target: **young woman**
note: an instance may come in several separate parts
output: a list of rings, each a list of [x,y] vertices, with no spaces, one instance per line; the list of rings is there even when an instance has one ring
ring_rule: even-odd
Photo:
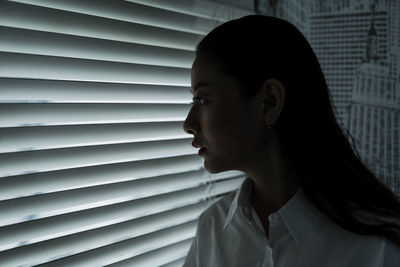
[[[198,44],[191,74],[193,105],[183,125],[185,132],[194,135],[193,147],[201,148],[199,153],[204,159],[204,167],[210,174],[230,170],[242,170],[247,176],[240,188],[209,206],[201,215],[198,222],[196,235],[185,261],[184,267],[246,266],[331,267],[400,267],[400,200],[389,188],[381,182],[363,165],[354,146],[350,144],[342,128],[335,119],[334,108],[321,67],[310,45],[301,33],[291,23],[274,17],[251,15],[224,23],[213,30]]]

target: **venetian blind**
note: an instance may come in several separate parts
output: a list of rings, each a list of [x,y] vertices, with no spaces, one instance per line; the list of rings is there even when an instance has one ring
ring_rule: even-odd
[[[196,44],[207,32],[224,21],[249,14],[249,12],[225,5],[207,1],[187,1],[57,0],[0,1],[0,266],[30,266],[40,264],[51,266],[181,266],[194,236],[198,217],[202,211],[221,197],[237,188],[244,178],[241,172],[227,172],[211,175],[204,170],[202,160],[191,146],[192,136],[185,133],[181,127],[190,107],[190,70]]]

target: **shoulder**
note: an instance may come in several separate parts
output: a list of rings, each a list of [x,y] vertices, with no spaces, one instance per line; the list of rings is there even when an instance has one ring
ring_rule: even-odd
[[[396,244],[390,240],[381,238],[384,245],[382,246],[384,247],[383,254],[384,267],[397,266],[399,266],[398,265],[400,261],[400,245]]]
[[[217,237],[220,232],[219,229],[219,225],[224,222],[225,218],[228,213],[231,206],[233,200],[236,194],[236,190],[221,197],[208,206],[199,216],[197,228],[195,237],[193,241],[183,266],[187,267],[198,266],[211,266],[208,261],[211,260],[210,254],[211,256],[215,250],[213,246]]]
[[[343,250],[341,255],[345,255],[345,253],[349,253],[353,255],[358,255],[358,261],[363,262],[364,266],[394,267],[399,265],[400,259],[400,246],[396,244],[392,241],[384,237],[375,235],[361,235],[345,230],[335,232],[330,239],[335,245],[336,249],[339,251]],[[337,248],[341,247],[341,249]]]

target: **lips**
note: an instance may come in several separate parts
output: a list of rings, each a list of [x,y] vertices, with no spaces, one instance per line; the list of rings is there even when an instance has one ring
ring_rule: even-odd
[[[193,139],[192,145],[193,147],[198,148],[202,148],[202,145],[196,141],[194,140]]]

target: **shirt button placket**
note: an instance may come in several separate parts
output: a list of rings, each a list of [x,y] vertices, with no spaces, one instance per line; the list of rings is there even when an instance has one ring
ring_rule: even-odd
[[[252,221],[248,219],[250,217],[249,210],[247,207],[244,207],[244,213],[246,220],[247,221],[249,225],[253,226]]]
[[[266,267],[273,267],[274,265],[273,260],[272,249],[271,247],[267,245],[266,248],[266,254],[265,261],[263,262],[266,264],[262,266]]]

